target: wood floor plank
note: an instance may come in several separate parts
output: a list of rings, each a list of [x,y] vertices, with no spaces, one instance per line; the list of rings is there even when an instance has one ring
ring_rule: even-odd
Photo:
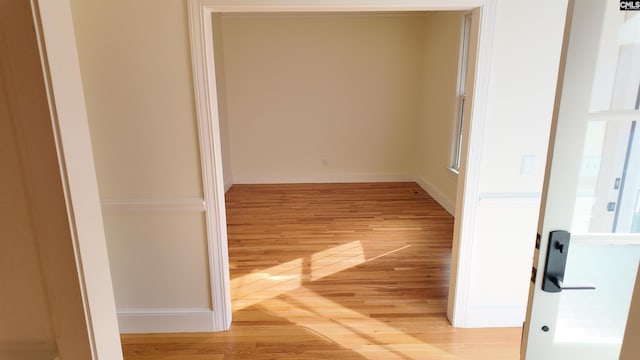
[[[126,360],[234,359],[518,359],[520,329],[457,329],[450,326],[446,318],[453,218],[414,183],[355,183],[338,184],[234,185],[226,195],[232,297],[234,322],[230,331],[221,333],[122,335],[123,348]]]

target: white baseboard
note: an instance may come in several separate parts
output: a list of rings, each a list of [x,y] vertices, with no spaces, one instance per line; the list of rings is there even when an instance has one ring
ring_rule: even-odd
[[[425,191],[444,208],[447,212],[453,216],[455,216],[455,201],[453,201],[446,196],[432,184],[428,182],[421,177],[417,175],[414,179],[417,184]]]
[[[224,191],[225,193],[229,191],[228,190],[232,187],[233,183],[225,183],[224,186]]]
[[[186,332],[210,332],[214,331],[214,315],[212,310],[208,309],[130,309],[126,310],[118,310],[118,321],[121,334],[140,333],[163,333]]]
[[[301,174],[277,175],[265,174],[233,175],[234,184],[268,184],[291,183],[343,183],[366,182],[411,182],[415,180],[413,175],[401,173],[324,173],[320,174]]]
[[[526,304],[484,304],[482,305],[472,305],[467,308],[467,317],[466,322],[462,327],[473,328],[515,327],[522,327],[526,314]]]

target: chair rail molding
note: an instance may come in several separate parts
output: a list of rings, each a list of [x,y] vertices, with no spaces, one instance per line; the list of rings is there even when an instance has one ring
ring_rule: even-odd
[[[106,198],[101,201],[103,211],[108,212],[138,211],[143,212],[205,212],[205,203],[203,198],[195,197],[187,197],[185,198]]]
[[[213,13],[311,12],[424,11],[438,11],[479,9],[480,19],[475,84],[473,96],[471,127],[466,149],[463,153],[463,165],[470,164],[466,169],[462,168],[460,179],[465,179],[458,185],[453,260],[457,267],[452,273],[451,284],[453,288],[449,300],[449,317],[454,326],[467,326],[468,294],[475,213],[478,201],[479,167],[485,120],[485,106],[488,90],[489,70],[493,33],[496,0],[328,0],[324,1],[310,0],[189,0],[188,6],[193,78],[201,160],[211,282],[212,303],[214,311],[214,330],[221,331],[229,329],[232,315],[229,282],[229,267],[224,196],[224,183],[222,172],[221,145],[216,82],[212,17]]]

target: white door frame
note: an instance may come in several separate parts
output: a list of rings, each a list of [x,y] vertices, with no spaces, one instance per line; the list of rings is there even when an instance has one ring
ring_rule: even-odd
[[[452,256],[452,267],[447,314],[454,327],[468,327],[467,311],[473,241],[473,227],[479,196],[480,160],[485,122],[486,104],[488,95],[489,69],[491,57],[496,0],[329,0],[325,1],[303,0],[189,0],[189,21],[196,109],[204,193],[212,304],[214,315],[214,331],[221,331],[230,329],[232,316],[224,191],[214,52],[212,17],[213,13],[238,12],[335,12],[400,11],[430,11],[479,9],[479,30],[475,68],[471,65],[468,79],[476,79],[473,88],[471,109],[465,122],[467,138],[463,142],[462,158],[458,181]]]
[[[69,0],[14,0],[3,3],[3,10],[10,9],[0,19],[3,27],[0,31],[0,46],[4,51],[0,65],[0,85],[7,89],[10,114],[8,120],[14,128],[18,154],[22,168],[22,181],[26,189],[26,204],[30,212],[32,233],[34,237],[56,345],[27,342],[7,345],[10,350],[25,351],[52,350],[65,360],[105,359],[122,360],[122,352],[97,183],[74,31]]]

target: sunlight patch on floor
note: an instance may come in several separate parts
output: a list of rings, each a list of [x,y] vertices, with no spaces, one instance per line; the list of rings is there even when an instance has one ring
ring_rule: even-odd
[[[310,258],[298,258],[264,270],[252,273],[232,279],[230,284],[232,296],[232,307],[234,312],[254,305],[266,300],[274,298],[303,286],[305,282],[315,281],[362,264],[408,248],[410,244],[367,259],[361,241],[357,240],[340,245],[312,254]]]
[[[428,344],[385,323],[328,299],[304,286],[307,283],[324,278],[373,260],[407,249],[411,245],[407,245],[367,258],[361,241],[353,241],[315,253],[309,257],[295,259],[267,269],[236,278],[231,281],[234,312],[255,305],[271,314],[304,328],[331,342],[358,353],[368,359],[398,359],[407,360],[431,358],[444,359],[455,359],[455,356],[435,346]]]
[[[341,245],[313,254],[310,259],[298,258],[262,271],[251,273],[231,280],[232,306],[233,311],[237,311],[296,289],[302,286],[304,281],[309,282],[323,278],[361,264],[365,262],[364,250],[360,241],[354,241]]]
[[[277,316],[282,317],[299,326],[305,328],[326,339],[347,349],[353,350],[368,359],[403,359],[407,360],[430,359],[455,359],[455,356],[408,334],[399,333],[397,329],[377,320],[350,309],[330,300],[311,290],[304,288],[299,291],[288,294],[282,299],[272,299],[259,304],[261,308]]]
[[[354,241],[341,245],[313,254],[310,261],[310,281],[315,281],[361,264],[365,262],[364,250],[360,241]]]
[[[262,271],[248,274],[231,280],[230,284],[232,296],[232,310],[235,312],[269,299],[298,288],[302,285],[302,280],[303,258],[298,258]]]

